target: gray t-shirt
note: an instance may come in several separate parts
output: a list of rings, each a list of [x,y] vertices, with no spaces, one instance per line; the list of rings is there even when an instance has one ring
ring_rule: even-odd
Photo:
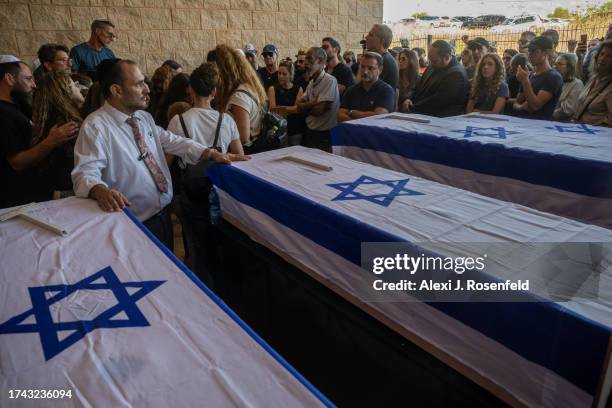
[[[330,130],[337,125],[337,113],[340,103],[340,98],[338,89],[337,80],[331,75],[324,71],[315,79],[310,81],[302,98],[302,102],[316,102],[327,101],[332,102],[331,107],[326,112],[319,116],[307,115],[306,120],[307,127],[311,130],[322,131]]]
[[[479,97],[476,102],[474,108],[479,110],[486,111],[494,110],[493,109],[498,98],[509,98],[509,89],[507,83],[504,81],[502,81],[496,94],[492,95],[481,90]]]

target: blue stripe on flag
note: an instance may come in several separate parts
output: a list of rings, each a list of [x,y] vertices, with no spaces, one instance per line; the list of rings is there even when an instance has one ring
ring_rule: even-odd
[[[603,198],[612,198],[612,163],[536,151],[506,146],[495,141],[484,143],[480,141],[437,136],[421,132],[412,132],[348,123],[341,123],[332,130],[332,145],[337,146],[348,146],[378,151],[402,156],[408,159],[424,161],[473,171],[479,173],[519,180],[533,184],[548,186],[582,195]]]
[[[552,302],[510,303],[447,303],[433,302],[428,304],[500,343],[529,360],[547,368],[576,385],[591,395],[595,395],[610,336],[610,329]],[[361,242],[401,242],[405,240],[282,188],[233,166],[214,165],[209,168],[209,176],[215,185],[243,204],[261,211],[276,221],[353,263],[361,265]]]

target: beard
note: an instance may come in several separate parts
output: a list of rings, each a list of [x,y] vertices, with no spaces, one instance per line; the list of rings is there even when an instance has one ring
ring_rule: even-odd
[[[20,91],[14,88],[11,92],[11,96],[14,102],[18,107],[27,117],[31,119],[32,115],[32,93],[27,93]]]

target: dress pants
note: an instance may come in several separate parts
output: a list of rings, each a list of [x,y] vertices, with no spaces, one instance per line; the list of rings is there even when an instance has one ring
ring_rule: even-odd
[[[170,213],[170,205],[168,205],[158,213],[143,222],[144,226],[160,241],[171,251],[173,251],[173,228]]]

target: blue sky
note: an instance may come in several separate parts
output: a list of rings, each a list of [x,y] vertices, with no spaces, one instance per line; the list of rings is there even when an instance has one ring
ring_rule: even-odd
[[[430,15],[447,16],[467,15],[472,16],[484,14],[502,14],[508,17],[525,13],[534,14],[545,16],[557,7],[563,7],[572,10],[578,6],[582,9],[604,3],[604,0],[575,1],[571,0],[544,1],[538,0],[533,1],[525,0],[422,0],[384,0],[384,21],[395,21],[407,17],[416,12],[426,12]]]

